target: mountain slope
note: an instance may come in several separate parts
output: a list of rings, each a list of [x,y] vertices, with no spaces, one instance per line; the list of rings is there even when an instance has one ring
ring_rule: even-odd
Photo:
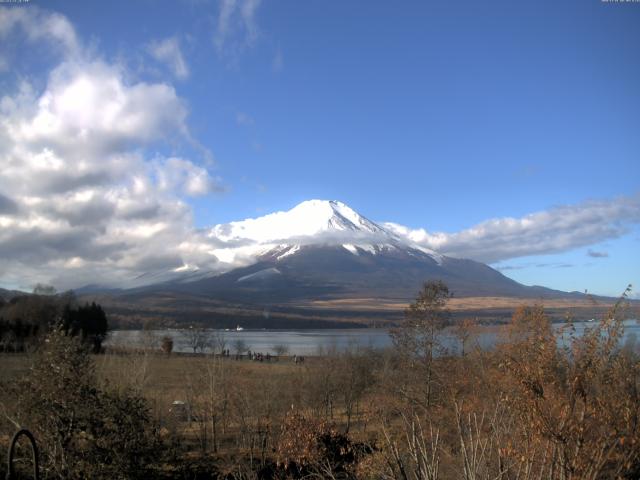
[[[305,300],[365,298],[412,299],[422,284],[428,280],[442,279],[456,296],[474,296],[549,297],[557,298],[569,295],[563,292],[524,286],[483,264],[474,261],[442,257],[437,260],[419,250],[396,248],[372,252],[359,248],[357,254],[340,245],[304,245],[275,249],[266,253],[254,264],[213,277],[186,283],[164,284],[161,289],[172,291],[222,298],[236,302],[274,305]],[[283,249],[285,254],[292,249],[296,251],[283,257]]]
[[[413,244],[359,214],[341,202],[311,200],[300,204],[287,212],[279,212],[258,218],[214,226],[208,233],[217,246],[210,252],[224,268],[220,271],[209,271],[193,266],[168,272],[157,272],[138,277],[156,282],[136,288],[106,292],[105,303],[112,301],[124,315],[131,315],[143,304],[153,316],[162,318],[169,314],[181,321],[203,321],[208,318],[217,323],[226,318],[231,326],[241,318],[244,325],[263,326],[263,311],[270,312],[269,324],[290,325],[305,321],[305,325],[325,325],[330,322],[388,321],[401,315],[400,306],[393,311],[371,310],[370,305],[386,303],[397,305],[406,304],[414,298],[423,283],[428,280],[443,280],[456,297],[547,298],[577,298],[575,293],[560,292],[540,287],[524,286],[486,265],[472,260],[451,258]],[[320,308],[328,302],[341,305],[348,301],[356,307],[347,309]]]
[[[227,326],[236,321],[246,325],[288,325],[333,325],[337,322],[391,321],[401,315],[401,307],[384,311],[370,307],[384,304],[403,305],[414,299],[423,283],[428,280],[443,280],[455,297],[548,298],[577,298],[576,294],[522,285],[488,266],[475,261],[448,257],[410,243],[340,202],[316,200],[301,203],[287,212],[279,212],[262,217],[215,226],[208,233],[217,246],[210,252],[224,268],[220,271],[208,271],[195,265],[169,272],[154,272],[137,277],[136,282],[150,280],[149,284],[117,291],[86,288],[84,294],[100,295],[104,304],[111,305],[124,317],[140,317],[141,309],[154,318],[172,318],[176,321],[205,321]],[[344,305],[350,303],[350,308],[321,308],[320,304]],[[268,321],[263,318],[262,311],[269,312]]]
[[[274,255],[277,251],[281,257],[294,254],[303,246],[309,245],[320,246],[342,246],[353,254],[358,255],[360,251],[367,251],[373,254],[408,247],[406,243],[390,231],[359,214],[345,204],[337,201],[311,200],[300,203],[289,211],[270,214],[262,217],[224,224],[214,226],[208,233],[209,238],[214,239],[218,247],[210,252],[223,264],[228,264],[228,271],[241,264],[245,266],[257,262],[266,255]],[[438,261],[442,257],[432,250],[411,246],[414,250],[419,250]]]
[[[426,280],[437,279],[445,281],[456,296],[475,296],[560,297],[568,294],[538,287],[525,287],[486,265],[475,261],[448,257],[410,243],[338,201],[311,200],[303,202],[287,212],[278,212],[258,218],[214,226],[209,234],[230,247],[217,249],[213,253],[228,261],[252,251],[253,257],[241,267],[231,268],[218,275],[204,275],[199,279],[183,280],[163,283],[160,288],[253,303],[280,303],[307,299],[365,297],[411,299]]]

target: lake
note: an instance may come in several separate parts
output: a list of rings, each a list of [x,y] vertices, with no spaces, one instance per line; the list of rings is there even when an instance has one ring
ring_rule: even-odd
[[[342,351],[353,347],[382,349],[392,346],[391,338],[387,329],[362,328],[358,329],[260,330],[205,330],[210,344],[214,344],[219,337],[233,354],[235,345],[240,341],[253,352],[269,353],[273,354],[275,345],[286,346],[289,355],[317,355],[332,351]],[[105,346],[141,347],[154,345],[157,349],[161,337],[168,336],[174,340],[174,352],[194,352],[190,346],[188,330],[169,329],[147,331],[137,330],[116,330],[111,332]],[[496,342],[498,338],[495,327],[480,327],[471,344],[490,349]],[[640,333],[640,324],[635,320],[626,320],[623,343],[634,343]],[[441,339],[442,344],[451,351],[460,351],[460,342],[450,334],[444,334]],[[597,326],[597,322],[574,322],[577,334],[590,327]],[[553,328],[560,329],[564,324],[555,324]],[[567,339],[559,337],[559,344]]]

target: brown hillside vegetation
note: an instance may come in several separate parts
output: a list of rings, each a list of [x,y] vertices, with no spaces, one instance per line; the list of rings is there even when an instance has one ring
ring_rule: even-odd
[[[406,310],[404,320],[394,332],[394,347],[387,351],[352,349],[295,362],[288,357],[259,362],[219,354],[192,356],[162,353],[159,341],[149,338],[149,348],[139,351],[91,355],[84,345],[54,329],[33,353],[2,355],[0,377],[0,443],[4,447],[19,424],[32,430],[41,449],[42,478],[226,478],[231,479],[282,478],[371,479],[504,479],[634,479],[640,477],[640,357],[634,343],[621,344],[624,297],[582,336],[573,335],[571,322],[563,328],[570,341],[559,348],[544,309],[539,305],[523,305],[516,308],[508,325],[500,328],[503,341],[491,351],[468,349],[461,355],[445,351],[438,341],[439,329],[453,328],[462,342],[474,335],[474,322],[459,323],[451,313],[452,302],[446,285],[430,281]]]
[[[152,323],[159,327],[176,327],[198,323],[214,328],[233,328],[239,323],[249,328],[333,328],[374,326],[391,326],[402,320],[404,311],[410,303],[405,299],[371,298],[350,298],[292,302],[275,306],[236,304],[201,296],[177,296],[167,292],[148,296],[139,296],[132,299],[105,295],[86,295],[79,298],[83,301],[100,303],[108,309],[113,324],[120,328],[141,328],[146,324]],[[531,298],[505,297],[451,297],[447,306],[456,318],[476,317],[486,323],[507,323],[514,309],[532,302]],[[563,320],[568,316],[583,319],[590,319],[604,315],[615,303],[615,299],[593,298],[586,295],[574,298],[554,298],[544,299],[544,309],[553,321]],[[639,304],[634,301],[636,310]]]
[[[450,311],[462,311],[492,309],[514,309],[520,306],[531,304],[531,299],[512,297],[484,297],[451,297],[447,304]],[[403,310],[410,305],[404,300],[392,301],[386,299],[364,298],[350,298],[349,299],[323,300],[312,301],[310,305],[326,308],[353,308],[375,310]],[[569,299],[565,298],[551,299],[544,299],[544,309],[556,308],[561,309],[584,309],[596,306],[608,309],[615,305],[615,301],[605,302],[598,302],[586,297],[581,299]]]

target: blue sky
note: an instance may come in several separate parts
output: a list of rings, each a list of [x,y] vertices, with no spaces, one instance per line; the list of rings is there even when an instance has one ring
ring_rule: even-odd
[[[640,283],[640,55],[640,4],[590,1],[484,2],[351,2],[228,0],[78,2],[33,0],[26,4],[4,4],[1,43],[0,95],[15,100],[23,84],[30,84],[33,107],[49,92],[56,94],[51,73],[71,64],[60,76],[69,82],[98,61],[104,68],[91,70],[94,84],[110,75],[135,97],[135,86],[168,86],[171,90],[139,101],[161,111],[176,108],[176,116],[111,144],[113,131],[93,138],[98,145],[109,144],[109,152],[92,147],[90,155],[138,155],[136,169],[160,165],[150,178],[166,177],[170,157],[184,159],[166,178],[192,179],[206,169],[206,186],[153,190],[171,209],[181,232],[287,209],[308,198],[339,199],[374,221],[390,221],[415,230],[445,234],[444,253],[470,254],[499,268],[515,280],[567,290],[588,290],[613,296],[630,283]],[[93,266],[95,272],[125,274],[145,265],[126,258],[105,264],[94,251],[70,257],[65,265]],[[24,285],[41,279],[35,269],[21,278],[28,255],[22,254],[20,264],[5,272],[5,284]],[[19,206],[35,195],[11,190],[12,179],[6,174],[0,193]],[[59,13],[67,25],[36,36],[31,29]],[[25,111],[2,110],[6,128],[31,121]],[[510,217],[523,229],[508,240],[495,242]],[[113,185],[124,185],[130,179],[108,172]],[[46,147],[44,140],[33,141],[32,155]],[[475,238],[485,246],[480,253],[467,245]],[[533,213],[535,228],[522,226]],[[101,226],[104,232],[117,232],[111,224]],[[106,249],[106,239],[90,237]],[[59,211],[70,212],[71,206],[61,203]],[[425,244],[433,248],[435,240],[425,236]]]

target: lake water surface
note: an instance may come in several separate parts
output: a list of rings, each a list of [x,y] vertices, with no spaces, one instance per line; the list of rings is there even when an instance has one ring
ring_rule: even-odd
[[[214,345],[221,338],[225,346],[233,353],[237,344],[241,341],[246,348],[254,352],[269,353],[274,354],[274,346],[281,345],[286,347],[289,355],[316,355],[334,351],[343,351],[349,348],[386,348],[392,346],[391,338],[387,329],[378,329],[365,328],[359,329],[261,330],[206,330],[210,345]],[[161,337],[170,336],[174,342],[174,352],[194,352],[190,345],[188,330],[166,329],[148,331],[134,330],[116,330],[111,332],[106,345],[133,347],[158,346]],[[497,327],[480,327],[470,343],[485,348],[491,348],[498,340]],[[626,320],[623,343],[634,343],[640,333],[640,324],[635,320]],[[454,336],[444,334],[441,339],[442,344],[451,352],[460,351],[460,343]],[[577,335],[586,329],[596,326],[597,322],[574,322]],[[559,344],[566,340],[566,333],[565,338],[559,337]],[[553,326],[559,331],[563,324]]]

